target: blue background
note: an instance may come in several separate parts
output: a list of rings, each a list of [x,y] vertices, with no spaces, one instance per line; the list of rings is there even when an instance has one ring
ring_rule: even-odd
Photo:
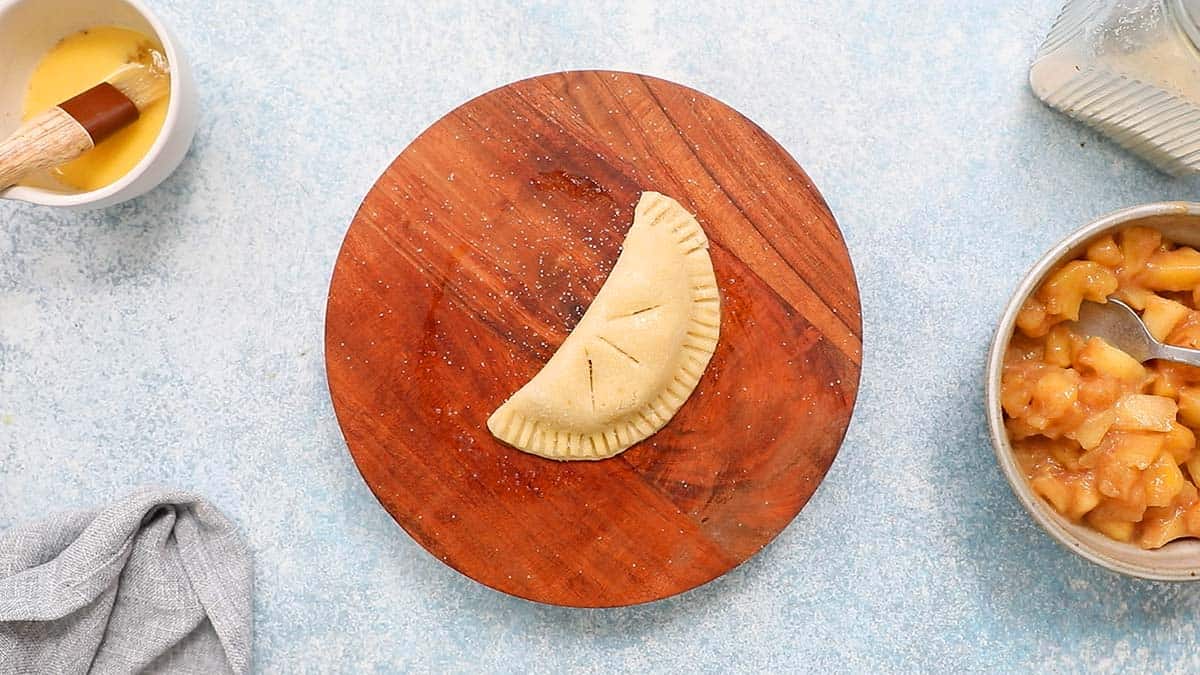
[[[208,495],[241,525],[257,557],[255,665],[265,672],[498,670],[661,671],[1080,668],[1196,671],[1199,587],[1142,582],[1115,576],[1060,549],[1022,512],[996,466],[986,435],[981,392],[985,348],[1002,307],[1026,267],[1064,234],[1102,213],[1142,202],[1193,197],[1198,183],[1171,179],[1036,101],[1026,87],[1027,66],[1059,8],[1053,3],[933,1],[476,3],[279,0],[152,1],[195,61],[203,113],[193,149],[177,173],[142,199],[99,212],[72,214],[10,203],[0,204],[0,527],[59,508],[97,505],[141,484],[163,482]],[[530,604],[477,585],[425,554],[383,512],[357,474],[335,423],[323,376],[322,337],[326,288],[340,240],[361,198],[385,166],[415,135],[454,106],[497,85],[550,70],[597,67],[641,71],[698,88],[736,107],[776,137],[807,169],[841,224],[859,275],[865,318],[865,366],[859,404],[839,459],[807,508],[777,540],[749,563],[702,589],[652,605],[609,611],[576,611]]]

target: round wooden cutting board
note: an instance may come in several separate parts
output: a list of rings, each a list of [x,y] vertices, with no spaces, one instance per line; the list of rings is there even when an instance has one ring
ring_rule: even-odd
[[[339,423],[362,476],[382,504],[414,539],[446,564],[492,588],[535,601],[581,607],[621,606],[655,600],[696,587],[734,568],[770,542],[804,506],[832,463],[851,416],[861,367],[861,315],[855,278],[840,232],[823,199],[797,163],[760,128],[721,102],[671,82],[633,74],[587,71],[546,75],[504,86],[462,105],[425,131],[392,163],[363,201],[340,250],[329,294],[325,346],[328,379]],[[496,442],[484,424],[493,410],[537,372],[578,321],[611,270],[643,190],[661,191],[695,214],[711,241],[711,256],[722,298],[721,339],[695,393],[664,429],[614,459],[555,463]]]

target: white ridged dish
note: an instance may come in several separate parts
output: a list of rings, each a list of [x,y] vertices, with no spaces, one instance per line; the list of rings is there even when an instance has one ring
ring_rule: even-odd
[[[1048,105],[1092,127],[1172,175],[1200,172],[1200,54],[1194,40],[1200,32],[1193,17],[1200,16],[1200,0],[1170,0],[1164,3],[1128,3],[1098,0],[1072,0],[1065,5],[1031,66],[1029,80],[1034,93]]]

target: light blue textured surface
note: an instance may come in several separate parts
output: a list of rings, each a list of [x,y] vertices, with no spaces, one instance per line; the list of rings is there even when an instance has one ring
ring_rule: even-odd
[[[1195,197],[1197,182],[1170,179],[1035,101],[1026,88],[1026,67],[1058,8],[1052,1],[1023,3],[936,1],[511,3],[276,0],[192,2],[153,2],[194,60],[204,111],[193,150],[175,176],[144,198],[103,212],[69,214],[7,203],[0,205],[0,527],[54,509],[98,504],[146,482],[176,485],[208,495],[241,525],[257,557],[256,660],[261,671],[664,670],[1054,668],[1197,670],[1200,587],[1147,583],[1116,577],[1061,550],[1026,517],[1000,475],[986,437],[980,394],[984,352],[1002,305],[1027,266],[1066,232],[1104,212],[1146,201]],[[427,555],[379,508],[348,457],[328,400],[321,357],[325,292],[339,243],[358,203],[387,162],[427,125],[466,99],[508,81],[549,71],[590,66],[640,71],[694,86],[742,110],[792,152],[824,193],[842,227],[858,271],[865,314],[866,360],[858,409],[838,461],[808,507],[771,547],[718,582],[678,598],[625,610],[577,611],[533,605],[478,586]]]

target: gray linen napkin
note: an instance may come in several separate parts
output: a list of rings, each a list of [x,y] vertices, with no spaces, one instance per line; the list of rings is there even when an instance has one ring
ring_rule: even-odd
[[[250,659],[252,565],[248,551],[231,522],[202,498],[190,493],[159,489],[143,489],[99,511],[64,513],[0,532],[0,673],[126,673],[130,672],[213,673],[248,671]]]

